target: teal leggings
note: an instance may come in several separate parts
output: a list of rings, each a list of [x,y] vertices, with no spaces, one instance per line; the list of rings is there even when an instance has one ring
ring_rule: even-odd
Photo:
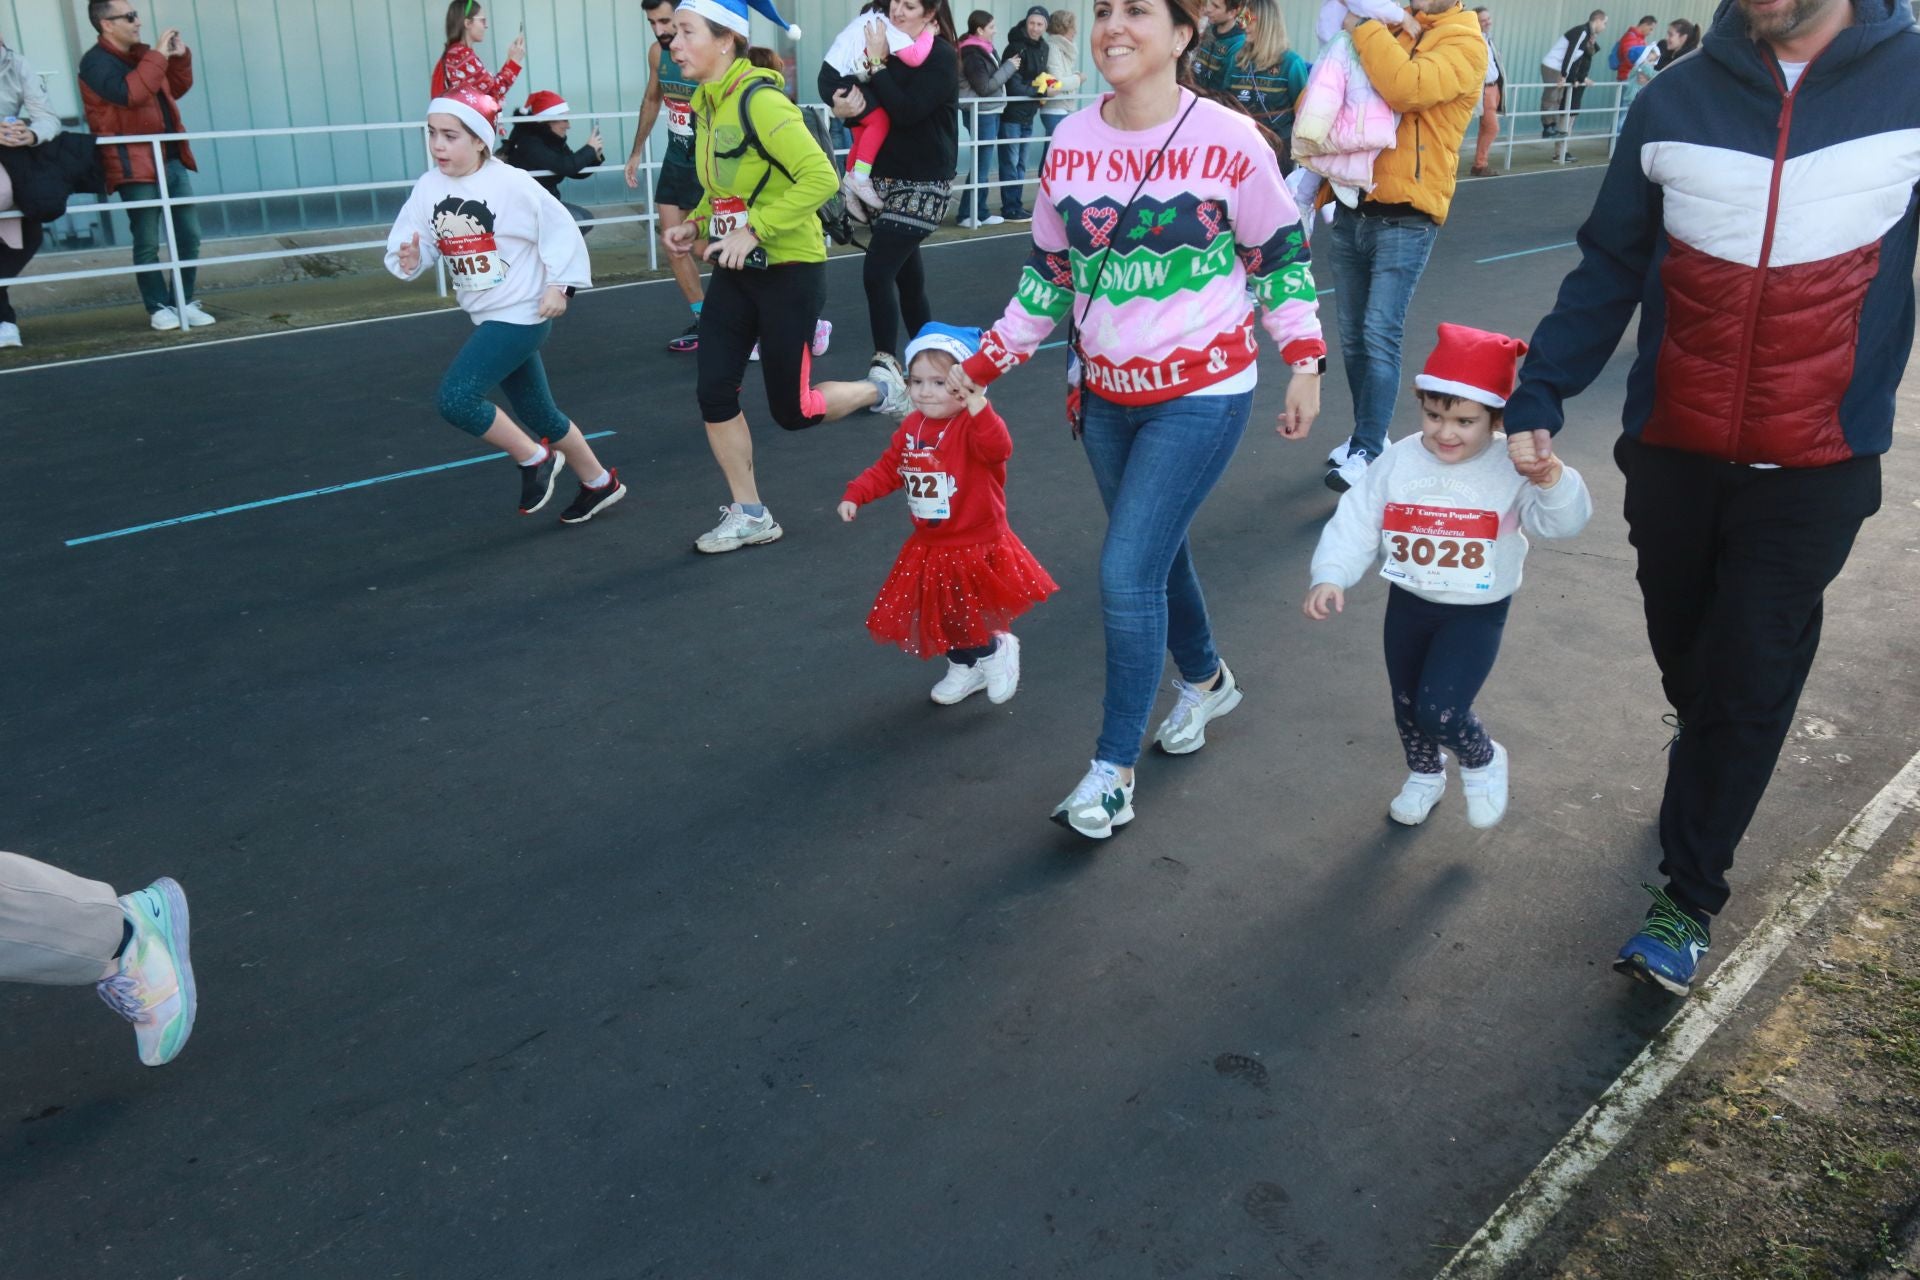
[[[553,401],[539,350],[550,333],[552,321],[529,326],[489,320],[478,325],[440,384],[438,408],[445,421],[478,438],[494,424],[496,410],[488,395],[497,386],[504,392],[520,424],[535,436],[555,443],[565,436],[571,424]]]

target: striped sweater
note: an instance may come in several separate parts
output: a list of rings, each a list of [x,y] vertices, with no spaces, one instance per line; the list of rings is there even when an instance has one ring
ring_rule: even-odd
[[[1098,103],[1067,117],[1054,134],[1041,178],[1031,252],[1008,310],[964,368],[982,386],[1030,357],[1071,308],[1092,392],[1120,404],[1151,404],[1198,392],[1219,394],[1250,389],[1256,380],[1253,297],[1265,311],[1264,325],[1289,364],[1325,355],[1315,289],[1298,209],[1282,184],[1276,158],[1251,121],[1241,114],[1183,91],[1180,110],[1192,109],[1160,160],[1174,123],[1139,132],[1120,131],[1102,120]],[[1128,212],[1127,198],[1144,176],[1146,180]]]

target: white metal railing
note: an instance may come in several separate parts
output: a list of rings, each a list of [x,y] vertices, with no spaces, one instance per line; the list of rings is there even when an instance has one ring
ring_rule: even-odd
[[[421,140],[423,160],[429,164],[422,121],[193,132],[95,138],[97,146],[148,146],[152,149],[158,192],[156,199],[75,206],[70,212],[161,209],[169,261],[35,274],[8,280],[8,287],[161,272],[169,273],[176,306],[185,309],[185,270],[310,256],[318,251],[351,252],[385,249],[386,239],[291,247],[181,261],[172,215],[175,208],[285,198],[377,192],[412,188],[417,177],[186,196],[173,196],[166,180],[165,148],[168,143],[334,135],[370,135],[408,131]],[[983,142],[979,135],[980,100],[968,99],[961,104],[967,127],[963,170],[952,191],[965,202],[972,193],[984,193],[1014,184],[1012,179],[982,180],[982,149],[998,175],[997,155],[1009,147],[1047,146],[1048,140],[1036,114],[1035,133],[1012,142],[1000,138]],[[646,224],[655,229],[648,237],[648,269],[659,268],[655,191],[660,168],[650,138],[643,142],[644,213],[587,218],[581,225]],[[1582,108],[1582,114],[1606,112],[1607,129],[1579,136],[1606,139],[1610,155],[1626,105],[1627,82],[1605,81],[1584,86],[1588,92],[1614,90],[1611,106]],[[1504,141],[1509,168],[1516,146],[1552,145],[1564,159],[1571,135],[1520,139],[1511,126]],[[1056,115],[1058,108],[1075,109],[1102,96],[1096,92],[1057,96],[1040,101],[1040,112]],[[584,121],[638,122],[638,111],[619,112],[577,112],[561,118]],[[1502,112],[1507,120],[1569,118],[1572,110],[1564,103],[1559,111]],[[624,162],[609,162],[584,171],[591,174],[624,172]],[[1551,88],[1544,84],[1507,85],[1508,92]],[[437,276],[442,297],[448,290],[443,265]],[[808,103],[802,109],[828,113],[824,104]],[[843,162],[847,149],[835,148],[833,158]],[[21,216],[8,210],[0,218]],[[527,123],[510,117],[502,123]],[[1568,85],[1566,103],[1576,86]]]
[[[1610,158],[1629,102],[1627,81],[1607,80],[1580,85],[1571,83],[1557,86],[1542,82],[1505,85],[1507,96],[1518,90],[1538,90],[1544,96],[1546,89],[1561,88],[1564,94],[1559,108],[1551,112],[1543,109],[1525,112],[1504,110],[1500,113],[1508,125],[1505,138],[1495,143],[1505,147],[1506,166],[1511,169],[1515,147],[1544,146],[1552,148],[1556,158],[1563,161],[1568,158],[1570,144],[1576,139],[1571,124],[1576,115],[1570,106],[1576,89],[1589,94],[1612,90],[1611,100],[1595,105],[1583,99],[1578,115],[1605,115],[1606,129],[1576,136],[1589,139],[1605,138]],[[1545,122],[1550,119],[1564,122],[1561,131],[1553,136],[1518,138],[1515,122],[1523,119]]]

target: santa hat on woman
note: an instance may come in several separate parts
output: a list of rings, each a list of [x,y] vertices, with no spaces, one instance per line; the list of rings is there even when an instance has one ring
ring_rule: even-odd
[[[541,90],[530,95],[525,105],[526,117],[536,121],[552,120],[568,115],[571,109],[565,99],[555,91]]]
[[[676,9],[689,11],[743,35],[750,34],[750,10],[758,12],[771,21],[791,39],[799,39],[802,28],[789,22],[777,11],[773,0],[681,0]]]
[[[457,118],[492,150],[498,146],[497,119],[500,109],[498,102],[491,96],[472,88],[456,88],[434,99],[429,103],[428,114],[448,114]]]
[[[1528,350],[1526,342],[1501,334],[1443,322],[1438,326],[1439,342],[1414,382],[1418,390],[1462,398],[1494,408],[1504,408],[1517,384],[1518,361]]]

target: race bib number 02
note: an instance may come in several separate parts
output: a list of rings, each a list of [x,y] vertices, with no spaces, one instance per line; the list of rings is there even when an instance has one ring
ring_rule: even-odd
[[[748,209],[744,199],[737,197],[721,197],[713,200],[713,210],[709,220],[708,240],[717,240],[748,225],[747,219]]]
[[[950,473],[903,470],[902,474],[911,515],[921,520],[945,520],[951,517],[950,500],[956,490]]]
[[[1499,531],[1499,515],[1491,511],[1388,503],[1383,514],[1382,536],[1383,566],[1380,576],[1409,588],[1464,593],[1490,592],[1494,584],[1494,551]]]
[[[439,242],[439,250],[447,261],[450,279],[457,291],[470,292],[491,290],[505,281],[506,264],[499,254],[495,239],[491,234],[445,238]]]

